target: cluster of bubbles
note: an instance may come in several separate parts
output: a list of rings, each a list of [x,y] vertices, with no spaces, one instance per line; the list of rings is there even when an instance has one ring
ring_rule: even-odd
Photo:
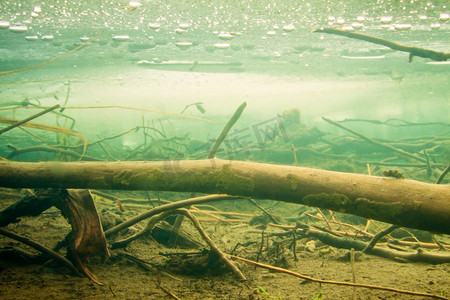
[[[172,51],[186,51],[202,44],[204,52],[222,51],[226,53],[233,51],[246,50],[256,52],[258,43],[264,43],[264,50],[271,49],[272,57],[282,56],[284,44],[288,44],[285,38],[293,35],[297,37],[319,27],[336,27],[351,31],[387,30],[392,31],[425,30],[447,30],[450,17],[446,5],[436,6],[429,2],[418,8],[417,1],[401,5],[392,0],[379,0],[375,6],[368,6],[364,3],[348,3],[344,0],[338,1],[329,0],[319,4],[306,0],[279,2],[264,0],[255,1],[245,0],[238,3],[224,0],[213,3],[206,0],[200,0],[188,3],[176,0],[171,0],[156,4],[151,1],[130,1],[121,6],[113,1],[81,1],[69,0],[43,1],[38,5],[28,7],[9,0],[3,0],[0,4],[0,33],[22,34],[25,40],[30,42],[41,41],[53,43],[67,31],[81,32],[78,43],[87,41],[99,31],[107,32],[102,37],[104,46],[107,43],[117,48],[127,43],[129,52],[137,52],[155,47],[168,45]],[[293,49],[291,41],[289,51],[299,53],[304,50],[300,45]],[[161,58],[154,58],[153,62],[160,62]],[[73,49],[73,42],[66,49]]]
[[[398,22],[394,21],[394,17],[390,15],[386,15],[373,18],[371,18],[361,15],[360,15],[350,22],[343,17],[339,17],[329,16],[327,21],[329,26],[337,25],[343,27],[341,28],[350,31],[361,30],[366,26],[365,24],[369,22],[373,25],[378,26],[383,29],[399,31],[405,31],[410,30],[414,27],[411,23]],[[431,22],[427,22],[430,18],[426,15],[421,14],[416,18],[420,21],[416,26],[423,26],[420,23],[427,24],[431,30],[436,30],[441,28],[442,24],[446,24],[450,18],[450,14],[441,12],[438,18],[431,18]]]
[[[141,30],[148,24],[149,29],[157,30],[178,23],[175,33],[182,34],[192,29],[210,30],[219,27],[231,27],[238,31],[248,31],[252,29],[262,28],[266,29],[266,37],[274,36],[280,28],[286,33],[293,31],[297,28],[306,28],[314,26],[337,25],[349,30],[359,30],[365,28],[368,23],[377,24],[383,28],[395,30],[407,30],[425,23],[432,29],[438,29],[449,20],[449,12],[437,10],[447,9],[446,5],[436,8],[432,0],[418,7],[417,1],[395,3],[398,1],[377,1],[377,5],[365,7],[365,3],[345,3],[350,1],[325,1],[321,4],[304,0],[293,3],[278,3],[266,0],[254,1],[243,1],[239,3],[228,1],[219,1],[215,4],[205,0],[196,1],[187,5],[180,1],[167,1],[157,4],[150,2],[130,1],[124,5],[119,5],[112,1],[75,1],[65,0],[49,1],[30,7],[7,0],[3,0],[0,6],[2,13],[0,17],[0,28],[4,29],[9,28],[12,32],[21,33],[26,32],[36,26],[42,29],[46,26],[61,29],[74,27],[87,28],[108,28],[112,30],[134,29]],[[152,18],[153,22],[145,21]],[[182,19],[189,21],[182,23]]]

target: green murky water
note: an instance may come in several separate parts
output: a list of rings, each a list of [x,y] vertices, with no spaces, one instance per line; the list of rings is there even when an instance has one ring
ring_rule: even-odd
[[[36,119],[36,123],[69,128],[87,137],[88,142],[111,138],[89,146],[86,154],[101,159],[137,160],[203,158],[225,123],[241,103],[246,101],[248,105],[218,156],[229,158],[295,164],[292,147],[303,150],[298,153],[299,164],[349,171],[364,172],[367,162],[389,160],[394,164],[409,163],[392,152],[382,150],[323,120],[324,117],[337,121],[371,138],[396,145],[424,157],[424,149],[434,165],[432,174],[422,175],[425,171],[409,170],[412,176],[431,181],[449,161],[449,105],[450,64],[417,57],[409,64],[407,53],[394,51],[383,46],[344,37],[311,32],[319,27],[336,27],[377,36],[403,44],[446,52],[450,50],[449,28],[449,10],[447,1],[166,1],[12,1],[0,2],[0,71],[23,69],[57,58],[97,35],[90,43],[73,53],[42,67],[0,77],[0,115],[7,118],[22,119],[39,111],[36,106],[46,107],[58,104],[65,108],[62,114],[51,113]],[[7,158],[14,147],[47,146],[62,146],[79,152],[77,139],[38,129],[14,129],[0,136],[1,142],[0,155]],[[21,160],[42,160],[63,159],[60,154],[32,151],[10,158]],[[336,167],[336,157],[332,155],[355,160],[354,167]]]
[[[312,32],[322,26],[371,35],[402,44],[444,52],[450,52],[450,10],[448,0],[355,0],[349,1],[183,0],[80,0],[0,0],[0,159],[19,161],[152,161],[207,158],[213,144],[236,109],[245,101],[247,106],[216,154],[217,158],[303,166],[337,171],[412,179],[434,183],[450,163],[450,64],[416,56],[409,62],[409,53],[394,51],[384,46],[342,36]],[[286,236],[272,237],[267,218],[251,204],[241,200],[214,204],[219,210],[253,214],[237,216],[250,227],[228,226],[224,223],[201,221],[223,251],[256,258],[274,265],[285,265],[316,278],[350,281],[350,267],[342,260],[344,252],[315,241],[305,228],[312,224],[355,236],[352,242],[368,230],[367,238],[389,224],[374,225],[359,217],[283,202],[255,199],[263,208],[292,229],[293,240]],[[101,289],[53,270],[53,264],[45,264],[45,268],[9,270],[9,264],[1,267],[6,297],[35,298],[93,297],[138,299],[167,297],[154,284],[162,288],[153,271],[129,271],[135,266],[113,253],[113,261],[107,264],[92,261],[94,271],[106,285]],[[163,279],[163,286],[188,299],[224,298],[226,294],[231,299],[258,298],[256,291],[265,288],[273,295],[320,300],[324,286],[251,269],[252,274],[245,287],[226,278],[183,274],[183,280]],[[444,295],[448,294],[448,266],[380,261],[364,256],[357,260],[357,281]],[[136,215],[145,205],[192,197],[187,193],[149,191],[92,191],[105,230]],[[36,218],[24,218],[12,229],[32,239],[50,244],[65,239],[68,225],[51,212]],[[393,237],[416,248],[418,241],[449,246],[449,237],[410,229],[396,231]],[[135,240],[125,251],[159,265],[164,240],[157,245],[149,239],[141,243]],[[3,133],[8,126],[56,104],[60,107],[21,126]],[[392,213],[383,207],[379,213],[407,219],[422,219],[396,212],[402,205],[393,198]],[[349,298],[350,290],[328,289],[323,294],[330,299]],[[109,193],[123,199],[126,210],[102,200]],[[365,197],[353,202],[360,210],[377,212]],[[379,291],[357,291],[362,298],[383,298]],[[222,175],[227,186],[229,168],[224,167],[215,186],[220,189]],[[124,171],[112,179],[125,182],[134,178]],[[288,174],[293,192],[298,189],[295,175]],[[337,189],[330,199],[349,199]],[[311,179],[312,184],[327,184],[326,178]],[[14,199],[6,190],[3,205]],[[294,261],[292,254],[299,253],[298,266]],[[9,249],[13,244],[10,240],[2,241]],[[363,190],[353,181],[351,189]],[[440,183],[450,183],[449,174]],[[414,210],[423,204],[413,201]],[[170,229],[170,248],[174,240]],[[109,245],[117,237],[108,237]],[[188,262],[186,269],[198,263]]]

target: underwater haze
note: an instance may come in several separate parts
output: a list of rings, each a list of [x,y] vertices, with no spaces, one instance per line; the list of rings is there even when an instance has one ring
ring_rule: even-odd
[[[129,156],[121,152],[140,151],[150,142],[144,139],[181,138],[200,143],[205,150],[240,104],[247,101],[247,106],[241,118],[234,128],[236,142],[217,156],[227,156],[243,144],[243,132],[247,131],[248,149],[258,151],[265,150],[272,138],[262,138],[257,128],[290,127],[286,122],[289,112],[295,112],[297,125],[320,132],[314,140],[296,145],[292,140],[297,133],[296,129],[286,130],[277,147],[281,147],[321,145],[323,136],[329,139],[352,135],[321,118],[339,121],[371,138],[400,140],[430,136],[439,141],[440,153],[432,159],[445,165],[448,155],[449,121],[449,62],[414,57],[410,63],[408,53],[395,51],[384,46],[342,36],[312,32],[321,27],[339,28],[372,35],[402,44],[445,52],[450,49],[448,1],[132,1],[5,1],[0,2],[0,96],[1,116],[20,120],[39,111],[35,107],[47,107],[57,104],[65,108],[62,114],[49,114],[39,118],[38,122],[76,130],[92,141],[117,135],[131,129],[135,130],[111,140],[118,159],[167,159],[159,148],[158,155]],[[6,145],[24,146],[39,145],[43,142],[18,128],[1,135],[2,144],[1,155],[6,157],[11,150]],[[175,158],[193,158],[191,146],[189,154],[178,147]],[[25,154],[18,157],[24,160],[39,159],[37,155]],[[274,162],[295,163],[291,152],[288,158]],[[100,149],[96,150],[103,159],[111,159]],[[247,153],[242,159],[259,160]]]
[[[450,1],[444,0],[121,0],[0,0],[0,299],[354,299],[447,299],[450,292],[450,184]],[[79,271],[88,278],[75,276]],[[235,196],[205,193],[227,193]]]

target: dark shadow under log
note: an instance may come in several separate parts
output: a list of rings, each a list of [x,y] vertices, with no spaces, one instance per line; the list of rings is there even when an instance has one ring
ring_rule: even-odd
[[[216,159],[208,160],[152,162],[73,162],[66,163],[50,162],[35,163],[15,162],[0,162],[0,186],[18,188],[48,188],[52,187],[63,188],[177,191],[207,193],[211,194],[222,193],[264,199],[270,199],[319,207],[356,215],[408,227],[443,233],[450,234],[450,186],[430,184],[417,181],[320,170],[308,168]]]

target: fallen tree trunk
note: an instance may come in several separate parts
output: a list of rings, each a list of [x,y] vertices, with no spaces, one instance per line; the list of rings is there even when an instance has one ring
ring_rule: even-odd
[[[216,159],[206,160],[151,162],[70,162],[66,163],[52,162],[33,163],[0,161],[0,186],[16,188],[63,188],[172,191],[208,193],[220,193],[303,204],[361,216],[403,226],[437,232],[450,234],[450,186],[430,184],[417,181],[329,171],[308,168]]]

